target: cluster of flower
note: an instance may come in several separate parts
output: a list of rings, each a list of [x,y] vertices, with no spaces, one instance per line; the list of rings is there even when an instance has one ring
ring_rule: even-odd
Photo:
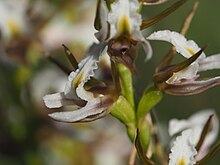
[[[114,1],[106,0],[98,0],[97,10],[95,22],[95,27],[98,32],[95,35],[99,43],[93,43],[85,57],[80,63],[73,66],[75,70],[71,72],[63,92],[47,95],[43,98],[46,106],[49,108],[57,108],[74,105],[78,107],[73,111],[57,112],[49,114],[50,117],[58,121],[65,122],[86,122],[95,120],[103,117],[110,113],[121,121],[127,126],[129,135],[132,140],[136,139],[136,147],[140,156],[146,164],[156,164],[151,158],[156,146],[149,145],[152,138],[146,137],[147,131],[154,126],[150,120],[145,118],[150,116],[148,112],[161,98],[161,93],[164,92],[173,95],[191,95],[199,93],[220,84],[220,77],[216,77],[209,79],[199,80],[199,72],[220,68],[220,54],[206,57],[205,53],[203,52],[205,48],[200,48],[194,41],[186,39],[183,34],[177,32],[166,30],[155,32],[146,38],[142,34],[142,30],[152,25],[152,21],[157,22],[167,15],[163,14],[150,20],[142,20],[141,13],[141,5],[162,3],[164,1],[130,0],[118,0]],[[217,137],[219,120],[213,111],[206,111],[195,115],[188,120],[171,120],[169,128],[170,135],[173,136],[181,132],[181,135],[177,137],[173,144],[169,158],[169,165],[182,164],[187,165],[203,163],[212,155],[212,151],[208,152],[211,145]],[[137,55],[137,44],[142,45],[146,55],[146,61],[152,57],[153,52],[149,40],[160,40],[170,42],[173,46],[171,53],[167,55],[158,67],[154,76],[154,87],[146,91],[143,97],[140,101],[136,110],[133,95],[133,90],[131,78],[132,73],[138,74],[135,64],[135,60]],[[171,65],[172,57],[175,52],[177,52],[187,59],[177,65]],[[186,1],[180,0],[167,10],[170,13]],[[156,154],[160,163],[164,164],[163,159],[164,155]],[[98,76],[96,70],[106,68]],[[151,154],[146,154],[142,154],[143,150],[147,151],[151,150]],[[155,95],[156,99],[148,96]]]

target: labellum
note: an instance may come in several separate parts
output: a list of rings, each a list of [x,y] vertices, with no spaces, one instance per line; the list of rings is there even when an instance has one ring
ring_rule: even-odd
[[[126,66],[134,73],[137,74],[138,72],[136,68],[134,63],[137,55],[137,48],[136,50],[137,41],[135,41],[130,38],[126,36],[119,36],[121,37],[111,39],[108,44],[108,49],[107,51],[112,61],[117,62],[123,63]]]

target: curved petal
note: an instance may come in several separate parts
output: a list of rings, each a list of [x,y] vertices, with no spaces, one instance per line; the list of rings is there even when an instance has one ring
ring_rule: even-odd
[[[175,95],[184,96],[197,94],[203,92],[208,89],[214,87],[218,85],[220,85],[220,76],[206,80],[194,81],[185,81],[173,84],[166,84],[165,82],[163,89],[166,93],[173,95]]]
[[[91,99],[93,99],[93,95],[89,92],[87,92],[84,88],[85,83],[92,77],[94,76],[94,70],[98,68],[97,63],[101,54],[105,47],[105,44],[99,43],[101,44],[96,44],[94,43],[90,48],[87,54],[87,57],[79,63],[78,69],[74,72],[71,73],[68,79],[68,83],[66,85],[64,92],[67,98],[78,99],[80,98],[87,101]]]
[[[161,31],[155,32],[148,37],[147,38],[147,39],[152,40],[157,40],[166,41],[170,43],[174,46],[175,46],[177,52],[184,56],[185,58],[189,58],[193,55],[200,50],[200,49],[196,43],[192,40],[188,40],[181,34],[177,32],[167,30],[163,30]],[[199,58],[200,59],[201,59],[205,57],[205,55],[203,52]]]
[[[153,52],[152,48],[150,44],[144,37],[141,32],[142,31],[135,31],[132,36],[132,38],[142,44],[143,47],[146,55],[145,62],[149,60],[152,56]]]
[[[138,30],[139,31],[140,30],[140,26],[142,22],[141,15],[137,13],[137,11],[139,8],[139,2],[136,0],[118,0],[112,4],[111,7],[111,11],[108,16],[108,22],[110,23],[111,33],[110,37],[112,38],[116,36],[116,35],[120,35],[126,33],[131,35],[134,31]]]
[[[169,165],[181,165],[183,164],[188,165],[192,165],[196,163],[194,158],[197,153],[196,149],[195,151],[195,146],[192,144],[191,139],[192,131],[193,130],[189,129],[182,132],[181,136],[178,136],[175,141],[172,148],[171,147],[171,152],[169,155]]]
[[[190,126],[190,122],[189,124],[188,120],[180,120],[176,119],[172,119],[169,121],[168,132],[170,136],[174,136],[174,135],[179,133],[184,130],[189,128]]]
[[[199,72],[201,71],[205,71],[213,69],[220,69],[220,54],[216,54],[216,55],[209,56],[204,59],[202,59],[198,61],[199,65]]]
[[[49,114],[49,116],[55,120],[63,122],[78,122],[84,120],[89,121],[91,121],[87,119],[91,118],[89,117],[94,118],[94,116],[99,115],[105,111],[113,102],[113,101],[110,97],[104,96],[106,97],[99,97],[92,100],[88,101],[86,105],[83,107],[74,111],[62,112],[57,112]]]
[[[198,76],[197,74],[199,67],[198,63],[194,63],[196,62],[192,63],[191,65],[184,69],[178,72],[174,73],[173,73],[172,77],[169,78],[166,82],[169,84],[173,84],[181,82],[183,80],[193,80],[197,78]]]
[[[45,104],[48,108],[59,108],[63,106],[76,105],[80,105],[80,101],[72,99],[70,99],[66,98],[66,97],[62,91],[61,93],[57,93],[49,95],[47,95],[43,97],[43,100]]]

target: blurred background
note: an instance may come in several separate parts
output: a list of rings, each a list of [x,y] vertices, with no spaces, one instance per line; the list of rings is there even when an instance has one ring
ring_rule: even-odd
[[[91,123],[77,124],[68,124],[56,122],[51,119],[46,115],[54,110],[47,109],[43,104],[42,97],[46,94],[62,91],[68,76],[53,63],[49,60],[48,56],[52,56],[66,66],[70,65],[64,54],[62,44],[67,45],[73,53],[78,61],[80,61],[91,43],[97,41],[94,35],[95,30],[93,26],[93,21],[95,16],[96,0],[6,0],[0,0],[0,122],[0,165],[7,165],[108,165],[123,165],[127,164],[131,146],[124,127],[120,122],[110,116]],[[219,101],[220,87],[215,87],[201,94],[187,97],[180,97],[165,95],[163,100],[155,107],[154,111],[157,115],[161,139],[165,147],[169,144],[169,139],[167,131],[168,120],[172,118],[187,118],[194,112],[205,109],[215,109],[220,116],[220,105]],[[194,40],[201,46],[208,44],[206,51],[207,55],[215,54],[220,52],[220,27],[219,12],[220,1],[214,0],[211,2],[207,0],[200,0],[200,4],[186,37]],[[170,48],[169,44],[162,42],[152,42],[154,52],[153,57],[149,62],[143,63],[144,55],[141,47],[136,63],[142,77],[134,77],[134,80],[137,100],[141,97],[143,91],[152,81],[152,76],[157,65]],[[171,30],[179,31],[185,17],[191,9],[192,6],[195,1],[191,0],[175,12],[160,22],[144,31],[145,37],[156,30],[170,29]],[[157,6],[147,6],[143,7],[143,18],[151,18],[177,1],[175,0],[170,0],[167,2]],[[219,70],[203,73],[202,76],[210,77],[220,75]],[[220,161],[220,153],[209,162],[210,165],[216,165],[216,162]]]

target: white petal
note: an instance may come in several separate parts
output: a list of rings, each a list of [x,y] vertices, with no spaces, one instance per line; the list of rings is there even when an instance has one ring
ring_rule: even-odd
[[[67,98],[78,99],[78,97],[82,99],[87,101],[91,99],[93,99],[93,95],[89,92],[87,92],[84,88],[85,83],[92,77],[94,76],[94,70],[98,68],[97,65],[97,63],[102,52],[105,47],[105,45],[101,43],[99,44],[93,44],[87,54],[87,57],[80,62],[77,70],[76,71],[71,73],[68,79],[68,83],[66,85],[64,92]]]
[[[192,125],[197,126],[194,130],[193,128],[193,132],[195,132],[194,141],[195,144],[197,144],[203,129],[209,117],[214,114],[211,125],[211,129],[210,130],[206,136],[206,137],[197,156],[195,157],[199,160],[207,154],[210,148],[217,138],[218,137],[219,127],[219,120],[214,110],[202,110],[204,111],[199,111],[199,112],[192,115],[189,119],[189,121]]]
[[[152,56],[153,53],[152,48],[149,42],[145,39],[140,30],[139,31],[138,30],[134,31],[134,32],[132,36],[132,40],[133,39],[137,41],[142,44],[143,47],[146,55],[145,61],[149,60]]]
[[[136,0],[118,0],[112,4],[111,7],[111,11],[108,16],[108,22],[110,23],[111,29],[111,33],[110,37],[112,38],[116,36],[116,35],[120,35],[121,31],[120,30],[120,22],[124,20],[127,24],[126,29],[128,29],[130,32],[131,35],[135,30],[139,31],[140,30],[140,26],[142,22],[141,15],[137,13],[137,11],[139,8],[139,2]]]
[[[101,28],[99,32],[95,33],[96,38],[101,42],[104,42],[108,35],[108,25],[107,21],[108,17],[108,12],[109,12],[105,2],[102,0],[100,6],[100,16]]]
[[[199,71],[205,71],[213,69],[220,69],[220,54],[216,54],[216,55],[209,56],[204,59],[202,59],[198,61],[199,63]]]
[[[2,32],[4,39],[8,39],[8,38],[12,37],[13,33],[17,33],[15,32],[21,33],[27,30],[27,22],[25,22],[25,14],[27,5],[27,1],[25,0],[9,0],[5,1],[1,1],[0,4],[0,28]]]
[[[178,133],[179,133],[184,130],[190,127],[190,123],[186,120],[171,119],[169,122],[168,131],[169,135],[172,136]]]
[[[192,63],[191,65],[184,69],[178,72],[174,73],[172,77],[170,77],[166,82],[169,84],[173,84],[182,82],[180,81],[182,80],[193,80],[197,78],[198,76],[197,74],[199,67],[198,63],[194,63],[196,62]]]
[[[88,118],[88,117],[100,114],[105,110],[112,104],[112,99],[110,102],[109,98],[105,97],[99,97],[92,100],[88,101],[88,103],[83,107],[74,111],[62,112],[58,112],[50,114],[48,115],[52,118],[58,121],[65,122],[75,122]]]
[[[177,32],[166,30],[161,31],[155,32],[148,37],[147,38],[147,39],[152,40],[158,40],[170,42],[173,46],[175,46],[177,52],[184,56],[184,57],[189,58],[194,54],[200,50],[200,49],[196,43],[192,40],[188,40],[181,34]],[[205,56],[205,55],[203,52],[199,58],[204,58]]]
[[[44,96],[43,98],[45,105],[49,108],[59,108],[63,106],[71,105],[75,105],[75,104],[74,100],[67,99],[64,94],[63,92],[61,93],[57,93],[49,95]]]
[[[197,153],[194,146],[191,142],[192,129],[191,131],[190,129],[182,132],[182,135],[177,137],[174,143],[172,148],[171,149],[171,153],[169,155],[169,165],[181,165],[179,164],[191,165],[195,164],[195,159],[194,157],[196,154]]]
[[[193,132],[191,136],[193,145],[195,145],[197,144],[199,140],[203,129],[209,117],[213,114],[214,114],[214,116],[212,121],[212,125],[210,130],[206,136],[206,137],[196,158],[199,160],[200,159],[205,155],[206,155],[209,150],[210,147],[214,142],[218,136],[219,126],[219,122],[218,118],[216,114],[213,110],[204,110],[193,114],[190,118],[186,120],[182,120],[174,119],[170,120],[169,125],[169,132],[170,136],[174,136],[173,135],[181,132],[182,131],[190,128]]]

